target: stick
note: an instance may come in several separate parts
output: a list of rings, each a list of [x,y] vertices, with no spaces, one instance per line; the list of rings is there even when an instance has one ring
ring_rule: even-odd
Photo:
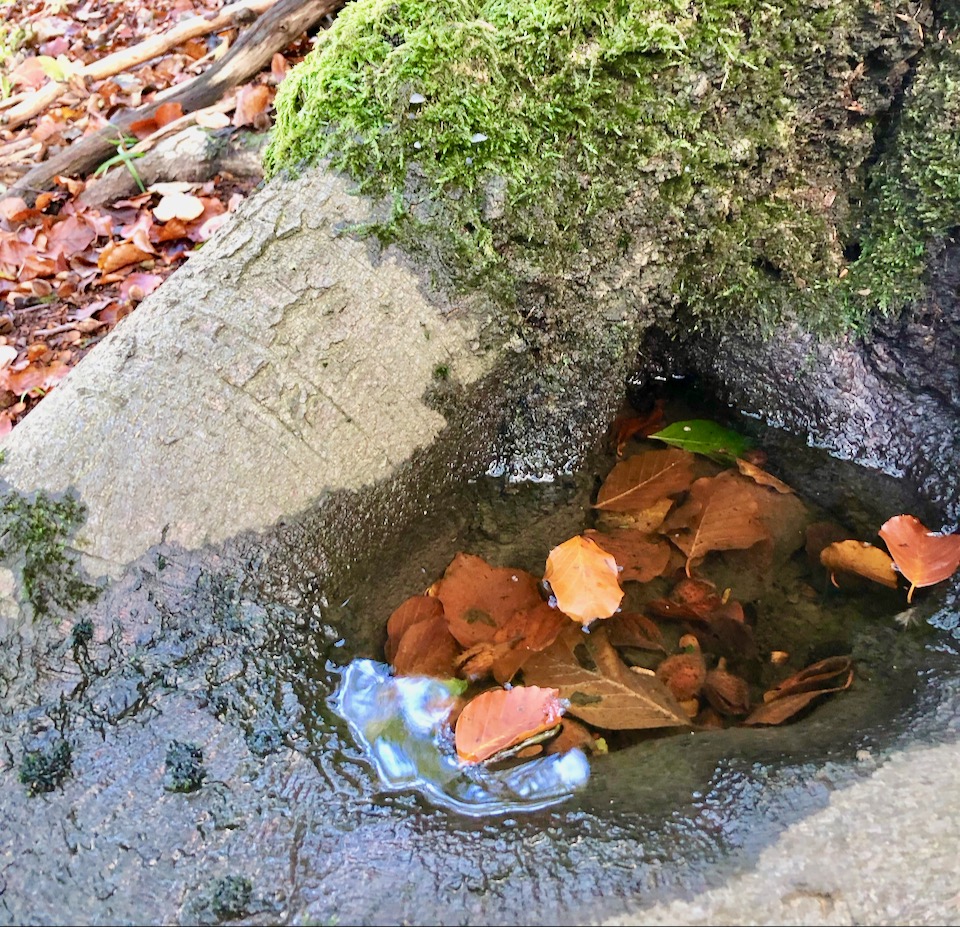
[[[70,79],[98,80],[117,74],[150,60],[191,39],[247,22],[275,5],[278,0],[240,0],[226,7],[209,19],[202,16],[192,17],[164,33],[153,36],[129,48],[119,50],[99,60],[86,65],[70,76]],[[0,125],[15,128],[32,118],[58,99],[65,91],[69,82],[50,81],[37,91],[28,95],[19,103],[0,116]]]
[[[212,105],[228,90],[262,70],[270,61],[274,53],[287,46],[293,39],[342,6],[346,0],[279,0],[249,31],[245,32],[225,56],[202,75],[175,88],[176,93],[116,116],[101,130],[78,140],[61,153],[37,166],[8,190],[6,196],[20,196],[31,204],[38,193],[50,188],[57,175],[86,174],[116,152],[116,144],[133,122],[151,118],[162,102],[179,102],[185,114]]]

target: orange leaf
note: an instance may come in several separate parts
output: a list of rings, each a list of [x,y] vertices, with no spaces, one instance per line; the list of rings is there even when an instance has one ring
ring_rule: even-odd
[[[907,601],[911,601],[914,588],[929,586],[949,578],[960,565],[960,534],[941,535],[930,531],[914,516],[902,514],[889,519],[880,529],[879,533],[886,544],[897,567],[911,584]]]
[[[693,455],[683,450],[671,448],[670,449],[649,451],[634,455],[615,466],[601,487],[594,508],[619,512],[642,511],[665,497],[688,488],[693,478]]]
[[[660,537],[628,529],[624,529],[601,533],[591,529],[584,533],[585,537],[594,541],[611,554],[622,569],[619,578],[622,582],[631,581],[645,583],[660,575],[667,569],[671,556],[671,546]]]
[[[248,84],[238,90],[236,96],[236,107],[232,121],[233,127],[240,127],[250,124],[256,125],[271,104],[271,90],[263,84]]]
[[[468,703],[461,713],[456,724],[455,741],[458,755],[465,763],[480,763],[509,748],[558,725],[565,709],[556,689],[533,686],[519,686],[508,690],[495,689],[482,693]]]
[[[591,539],[581,536],[576,536],[552,549],[547,559],[544,578],[550,585],[559,609],[567,615],[585,625],[598,618],[606,618],[613,614],[619,606],[624,594],[618,583],[619,571],[615,558]]]
[[[839,573],[852,573],[882,584],[893,589],[897,588],[897,577],[893,561],[886,552],[868,543],[855,540],[844,540],[829,544],[820,553],[820,562],[832,574]]]
[[[515,612],[536,606],[541,600],[536,579],[524,570],[492,567],[481,558],[470,554],[458,553],[432,592],[443,604],[444,611],[451,633],[463,647],[472,647],[479,642],[492,639],[498,628],[506,624]]]
[[[398,645],[392,662],[397,675],[410,676],[430,676],[438,678],[448,678],[454,676],[454,661],[461,649],[450,633],[442,615],[415,623],[408,627]]]
[[[98,261],[98,267],[102,273],[107,274],[122,267],[148,259],[152,257],[152,253],[142,249],[132,242],[109,242],[101,251]]]
[[[443,605],[438,599],[423,595],[416,595],[405,600],[391,615],[387,623],[387,640],[385,644],[385,655],[388,663],[393,663],[399,644],[407,630],[414,625],[422,621],[430,620],[443,616]]]

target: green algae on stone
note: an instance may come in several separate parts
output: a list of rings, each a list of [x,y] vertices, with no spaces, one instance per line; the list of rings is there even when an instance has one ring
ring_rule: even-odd
[[[57,787],[70,772],[72,760],[72,751],[69,743],[61,737],[57,736],[37,749],[26,751],[22,758],[19,771],[19,781],[25,785],[30,796],[51,792]]]
[[[207,771],[202,763],[203,755],[202,750],[196,743],[173,740],[168,745],[165,758],[165,773],[163,784],[165,790],[173,792],[192,792],[200,788],[207,775]]]
[[[430,234],[439,241],[438,252],[456,282],[483,283],[507,309],[526,278],[546,275],[565,280],[584,253],[612,238],[627,250],[635,236],[660,243],[674,275],[675,297],[706,325],[729,319],[769,325],[790,314],[815,322],[848,321],[849,308],[842,299],[822,297],[837,291],[850,212],[845,193],[873,148],[876,117],[891,101],[877,90],[891,64],[855,78],[856,68],[878,47],[893,64],[915,53],[921,40],[902,19],[917,13],[917,5],[895,0],[790,0],[777,5],[749,0],[439,0],[354,0],[279,89],[277,131],[265,158],[269,174],[324,158],[356,179],[362,192],[384,197],[393,211],[367,231],[415,248]],[[612,228],[629,212],[639,229]]]

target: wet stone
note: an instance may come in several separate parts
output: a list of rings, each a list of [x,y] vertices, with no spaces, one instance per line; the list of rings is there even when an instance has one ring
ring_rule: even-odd
[[[203,755],[200,747],[193,743],[185,743],[173,740],[168,746],[165,759],[166,771],[163,782],[164,787],[167,791],[178,792],[191,792],[200,788],[208,773],[202,763]]]

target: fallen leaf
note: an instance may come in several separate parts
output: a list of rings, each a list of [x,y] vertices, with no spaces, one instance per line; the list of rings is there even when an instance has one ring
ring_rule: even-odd
[[[604,510],[621,512],[642,511],[661,501],[665,497],[687,489],[693,478],[693,457],[685,451],[673,449],[649,451],[634,455],[616,465],[601,486],[594,508]]]
[[[776,725],[788,720],[821,696],[847,689],[852,684],[854,673],[850,656],[838,656],[817,662],[795,674],[764,694],[764,704],[756,708],[741,724],[748,725]]]
[[[789,494],[794,492],[792,487],[750,462],[741,458],[737,458],[736,464],[740,473],[745,476],[751,479],[759,485],[771,488],[780,493],[785,494]]]
[[[729,672],[723,665],[707,672],[703,687],[703,694],[710,706],[722,716],[738,716],[747,714],[750,709],[750,691],[747,682],[741,677]]]
[[[569,700],[568,713],[594,726],[606,729],[651,729],[669,727],[689,727],[689,718],[668,690],[655,676],[635,674],[621,660],[607,638],[605,626],[601,626],[586,635],[575,627],[565,633],[550,647],[532,657],[524,667],[524,680],[528,683],[556,686],[562,698]],[[596,667],[596,671],[586,669],[577,659],[574,651],[579,642],[586,648]]]
[[[557,607],[565,614],[586,626],[595,619],[608,618],[619,606],[624,594],[619,584],[619,570],[615,558],[591,538],[578,535],[553,548],[548,555],[544,577],[549,584],[557,602]]]
[[[478,695],[466,705],[456,722],[455,741],[458,755],[464,763],[480,763],[511,747],[557,726],[564,712],[564,706],[556,689],[533,686],[518,686],[511,689],[493,689]]]
[[[183,193],[170,193],[163,196],[157,206],[152,210],[156,219],[161,222],[166,222],[172,219],[178,219],[185,222],[191,221],[201,216],[204,211],[204,204],[201,199],[191,194]]]
[[[195,120],[198,126],[210,130],[218,130],[226,127],[231,124],[231,118],[225,113],[213,111],[201,111],[196,114]]]
[[[675,423],[660,431],[649,435],[651,439],[659,440],[678,448],[703,455],[720,463],[732,463],[735,459],[744,455],[751,448],[751,442],[745,437],[734,431],[709,420],[689,420]]]
[[[459,552],[431,592],[443,603],[444,612],[451,632],[463,647],[471,647],[482,641],[492,639],[496,631],[519,611],[533,607],[541,602],[538,580],[523,570],[493,567],[479,557]]]
[[[437,678],[447,678],[454,675],[454,662],[461,648],[449,631],[443,615],[417,622],[407,628],[399,642],[392,663],[397,674],[403,676],[429,676]]]
[[[829,544],[820,552],[820,562],[830,573],[834,585],[838,585],[834,574],[840,573],[854,574],[895,589],[898,584],[894,562],[886,552],[866,542],[855,540],[844,540]]]
[[[929,586],[949,578],[960,565],[960,534],[940,534],[929,531],[915,516],[903,514],[887,520],[879,531],[897,567],[910,583],[907,599],[908,603],[912,601],[912,595],[915,588]]]
[[[664,417],[664,400],[657,399],[651,412],[644,415],[625,415],[617,418],[612,426],[616,454],[618,458],[622,456],[625,446],[630,439],[638,435],[645,437],[656,431],[661,427]]]
[[[614,647],[634,647],[640,649],[665,652],[662,633],[657,625],[645,615],[635,612],[621,612],[611,617],[605,624],[608,640]]]
[[[573,749],[580,749],[589,753],[607,753],[605,741],[589,730],[586,726],[571,718],[565,716],[562,720],[559,734],[547,743],[545,753],[550,754],[560,754],[568,752]]]
[[[439,599],[424,595],[416,595],[410,597],[394,610],[387,622],[387,639],[384,646],[385,655],[387,662],[393,664],[397,649],[406,631],[415,624],[425,621],[443,617],[443,606]]]
[[[689,577],[691,566],[712,551],[747,548],[770,536],[758,517],[758,506],[750,491],[737,479],[730,479],[727,473],[715,477],[700,478],[691,486],[687,500],[667,519],[662,530],[686,555],[686,572]]]
[[[247,125],[261,126],[266,113],[271,103],[271,93],[269,88],[262,84],[247,84],[238,90],[236,96],[236,107],[232,121],[233,127],[241,127]]]
[[[583,533],[585,537],[594,541],[613,556],[618,566],[622,568],[619,578],[621,582],[632,581],[645,583],[662,574],[667,568],[671,558],[671,547],[663,538],[627,529],[601,533],[591,529]]]
[[[101,251],[97,265],[103,274],[107,274],[126,266],[154,257],[152,251],[145,250],[132,242],[109,242]]]

